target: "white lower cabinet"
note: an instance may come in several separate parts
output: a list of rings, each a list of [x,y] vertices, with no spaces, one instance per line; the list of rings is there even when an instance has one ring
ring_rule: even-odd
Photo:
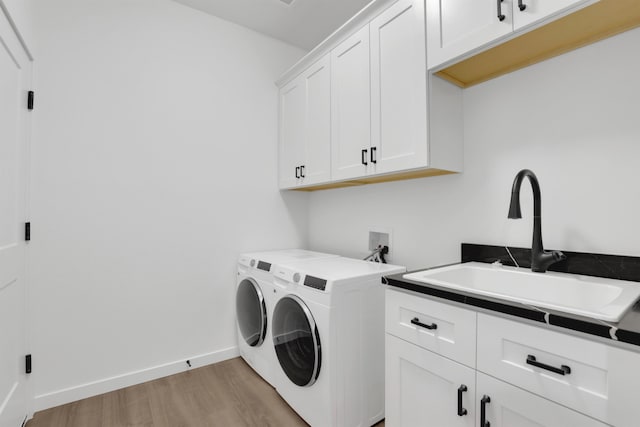
[[[475,425],[475,370],[391,335],[386,335],[386,416],[385,425],[411,427],[415,426],[462,427],[466,426],[471,427]]]
[[[476,418],[476,426],[497,427],[605,427],[606,425],[586,416],[543,398],[477,371]]]
[[[637,427],[640,423],[636,410],[637,402],[636,386],[640,383],[640,353],[543,327],[476,312],[456,305],[404,291],[388,289],[386,295],[386,426],[421,426],[444,427],[466,426],[497,427],[594,427],[598,426]],[[466,410],[457,415],[459,405]]]

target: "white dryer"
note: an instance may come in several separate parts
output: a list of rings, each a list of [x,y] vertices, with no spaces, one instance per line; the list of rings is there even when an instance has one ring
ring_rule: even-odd
[[[384,418],[384,287],[381,282],[382,276],[404,272],[404,267],[369,262],[340,257],[277,264],[272,267],[276,296],[272,317],[272,336],[278,366],[274,377],[276,390],[303,419],[313,427],[343,426],[347,427],[370,426]]]
[[[247,253],[239,256],[237,267],[236,298],[236,320],[239,352],[241,356],[259,375],[273,386],[273,377],[272,373],[277,366],[277,362],[271,338],[270,326],[274,295],[273,277],[270,271],[273,264],[277,262],[288,262],[322,258],[327,257],[338,257],[334,255],[297,249]]]

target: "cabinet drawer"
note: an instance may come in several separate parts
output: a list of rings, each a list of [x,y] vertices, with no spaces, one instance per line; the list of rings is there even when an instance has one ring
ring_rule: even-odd
[[[640,355],[623,349],[541,328],[486,315],[478,314],[478,340],[481,344],[478,349],[477,362],[478,370],[605,422],[617,426],[628,426],[635,425],[637,415],[633,413],[635,392],[632,388],[640,379],[639,369]]]
[[[386,294],[386,331],[391,334],[429,350],[459,362],[475,369],[476,355],[476,313],[471,311],[403,292],[387,289]]]

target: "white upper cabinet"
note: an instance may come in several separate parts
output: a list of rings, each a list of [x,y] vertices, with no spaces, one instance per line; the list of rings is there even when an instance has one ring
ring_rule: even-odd
[[[429,162],[427,156],[427,80],[424,7],[424,0],[400,0],[370,22],[371,64],[371,144],[370,153],[371,171],[375,173],[385,173],[428,166]]]
[[[303,185],[309,185],[328,181],[331,175],[330,164],[331,121],[330,64],[330,57],[327,55],[311,67],[302,75],[306,90],[306,140],[304,158],[301,172]]]
[[[513,0],[513,24],[514,30],[518,30],[532,24],[549,17],[557,15],[568,10],[573,10],[586,5],[593,3],[598,0]]]
[[[511,0],[500,2],[496,0],[426,0],[428,59],[429,69],[475,49],[512,32],[511,5]],[[498,4],[501,9],[500,14],[504,16],[502,22],[498,17]]]
[[[426,0],[428,55],[428,69],[437,67],[455,58],[471,53],[499,39],[532,25],[558,17],[565,12],[573,11],[598,0],[436,0]]]
[[[427,72],[425,0],[378,0],[373,2],[292,68],[277,83],[281,89],[280,168],[280,188],[324,188],[437,175],[462,171],[463,152],[462,93],[460,88]],[[305,121],[303,126],[292,121]],[[308,64],[315,60],[315,65],[309,68]]]
[[[305,108],[305,92],[301,76],[284,87],[280,91],[280,116],[279,179],[281,188],[285,188],[292,187],[298,184],[299,178],[299,168],[302,163],[304,144]]]
[[[369,43],[369,26],[366,25],[331,51],[331,93],[332,143],[331,147],[332,179],[337,180],[358,177],[366,174],[369,162],[371,134],[370,119],[370,66]]]
[[[296,78],[280,90],[280,139],[279,156],[280,160],[279,173],[280,188],[290,188],[303,185],[309,185],[329,181],[330,175],[331,107],[330,102],[330,59],[328,55],[315,63]]]

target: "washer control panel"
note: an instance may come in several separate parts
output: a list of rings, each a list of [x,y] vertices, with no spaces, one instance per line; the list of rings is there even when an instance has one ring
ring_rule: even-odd
[[[260,261],[258,261],[257,268],[264,271],[269,272],[271,268],[271,264],[266,262]]]

